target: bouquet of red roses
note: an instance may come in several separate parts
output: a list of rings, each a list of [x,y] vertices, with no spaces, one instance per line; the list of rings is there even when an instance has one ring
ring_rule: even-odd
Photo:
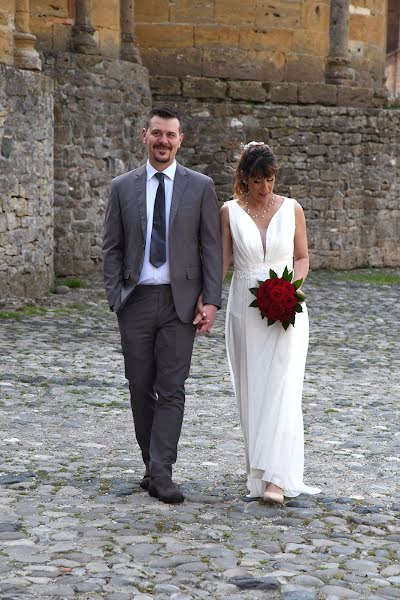
[[[305,299],[305,295],[297,292],[304,280],[302,279],[292,282],[293,271],[289,271],[286,266],[281,278],[270,268],[270,278],[264,281],[258,281],[259,287],[251,288],[250,292],[257,297],[249,306],[259,308],[262,318],[267,318],[268,325],[271,325],[280,320],[285,331],[290,325],[294,326],[296,313],[301,313],[303,310],[301,304]]]

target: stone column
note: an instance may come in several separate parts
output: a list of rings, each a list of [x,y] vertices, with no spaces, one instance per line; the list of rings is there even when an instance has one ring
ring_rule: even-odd
[[[120,17],[121,39],[121,46],[120,55],[121,59],[132,62],[141,64],[141,60],[139,52],[134,42],[135,39],[134,34],[134,0],[120,0]]]
[[[72,29],[72,44],[73,48],[77,53],[86,54],[97,54],[98,50],[97,45],[92,36],[95,30],[91,23],[91,0],[75,0],[75,24]]]
[[[349,20],[349,0],[331,0],[330,15],[330,44],[329,55],[327,61],[326,74],[325,78],[327,83],[338,84],[347,84],[352,78],[349,67],[348,42]]]
[[[36,36],[30,33],[29,22],[29,0],[16,0],[15,5],[15,27],[14,40],[15,44],[14,55],[14,63],[17,68],[36,70],[41,70],[41,63],[39,55],[35,48]]]

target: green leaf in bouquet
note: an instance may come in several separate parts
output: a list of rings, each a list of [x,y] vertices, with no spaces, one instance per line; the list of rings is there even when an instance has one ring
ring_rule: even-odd
[[[298,313],[304,312],[303,311],[303,309],[301,305],[297,304],[296,304],[295,308],[295,312]]]
[[[271,325],[272,325],[277,321],[269,319],[268,319],[268,326]]]
[[[271,269],[270,270],[270,279],[274,279],[278,277],[277,273]]]
[[[258,285],[260,286],[264,283],[266,282],[264,281],[257,280]]]
[[[281,278],[287,281],[291,282],[292,280],[292,271],[289,272],[289,271],[286,265],[283,273]]]
[[[249,306],[249,307],[253,307],[257,308],[258,306],[257,300],[253,300]]]
[[[286,331],[290,324],[290,321],[284,321],[286,322],[282,322],[282,325],[285,331]]]
[[[252,294],[256,296],[256,295],[258,288],[250,288],[249,290]]]
[[[303,279],[301,279],[303,278],[299,279],[293,282],[293,285],[295,289],[296,290],[301,287],[302,283],[303,283]]]
[[[302,293],[295,293],[294,295],[296,299],[300,302],[303,302],[305,300],[306,296]]]

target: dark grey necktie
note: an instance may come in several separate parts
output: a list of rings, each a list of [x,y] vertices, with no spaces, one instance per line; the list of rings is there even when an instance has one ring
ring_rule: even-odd
[[[163,265],[166,261],[166,222],[165,199],[164,173],[156,173],[155,176],[159,180],[159,184],[157,190],[155,198],[150,249],[150,263],[157,268]]]

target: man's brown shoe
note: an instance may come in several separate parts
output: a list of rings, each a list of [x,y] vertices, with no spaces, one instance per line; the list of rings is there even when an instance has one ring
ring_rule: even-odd
[[[150,479],[148,488],[148,492],[150,496],[158,498],[161,501],[165,503],[180,503],[184,501],[184,496],[175,483],[170,479]]]

